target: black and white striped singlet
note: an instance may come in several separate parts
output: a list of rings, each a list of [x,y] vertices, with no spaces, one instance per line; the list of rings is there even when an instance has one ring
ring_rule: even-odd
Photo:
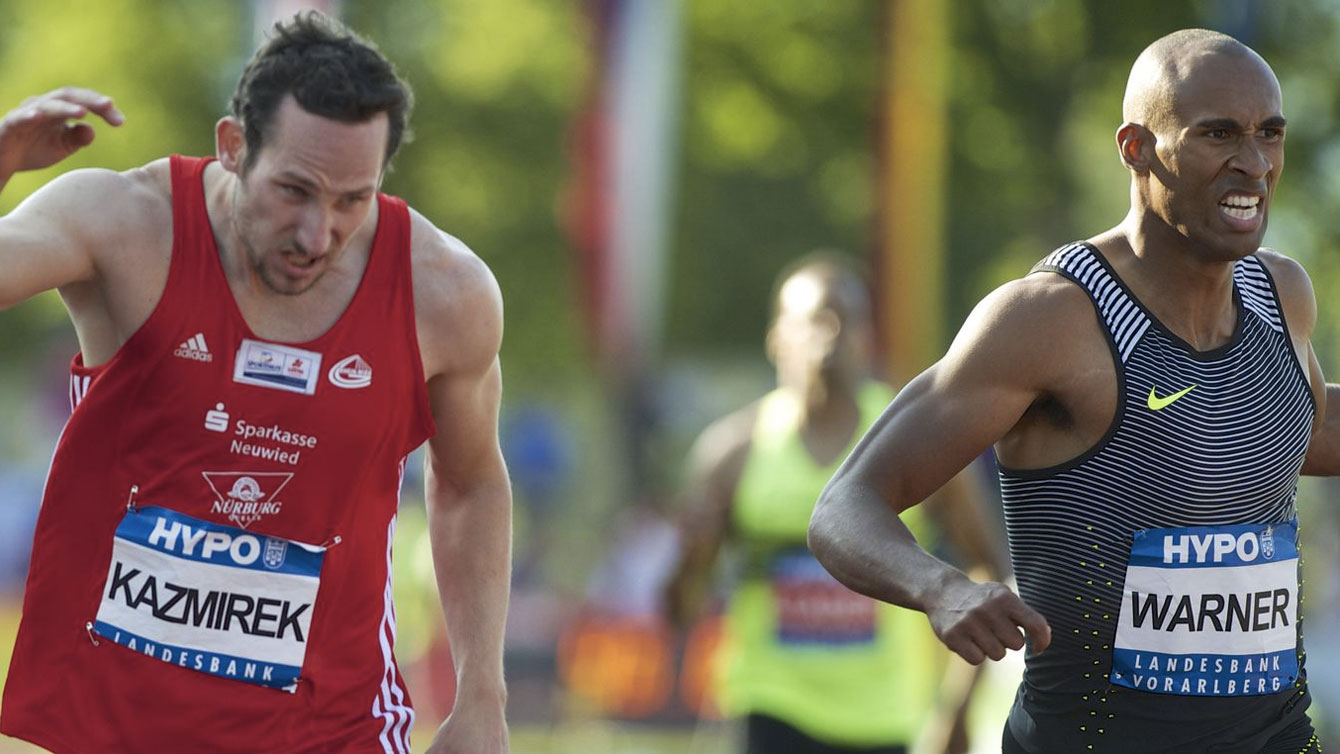
[[[1204,751],[1213,740],[1242,740],[1279,722],[1283,708],[1300,715],[1307,705],[1305,673],[1295,687],[1273,695],[1233,697],[1177,696],[1138,691],[1109,684],[1114,639],[1133,533],[1140,529],[1278,522],[1294,518],[1298,475],[1308,446],[1315,406],[1306,376],[1291,345],[1273,280],[1255,255],[1236,262],[1233,275],[1237,324],[1227,344],[1201,353],[1168,330],[1130,292],[1095,248],[1078,242],[1052,252],[1033,270],[1059,273],[1084,288],[1093,301],[1114,357],[1118,395],[1116,414],[1106,435],[1090,450],[1070,462],[1042,470],[1001,470],[1002,493],[1012,559],[1021,596],[1049,620],[1053,643],[1044,653],[1028,656],[1025,680],[1011,716],[1011,730],[1027,748],[1043,751]],[[1196,386],[1158,410],[1149,409],[1150,395],[1165,399],[1189,386]]]

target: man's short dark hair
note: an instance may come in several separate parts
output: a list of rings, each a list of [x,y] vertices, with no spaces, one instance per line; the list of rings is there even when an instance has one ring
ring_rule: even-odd
[[[385,111],[389,126],[384,165],[388,165],[402,142],[408,139],[407,124],[413,96],[408,84],[398,76],[392,63],[368,41],[315,10],[299,13],[287,22],[276,23],[265,43],[258,49],[244,69],[231,102],[231,114],[243,123],[247,151],[243,171],[252,168],[283,97],[290,93],[307,113],[347,123],[363,123]]]

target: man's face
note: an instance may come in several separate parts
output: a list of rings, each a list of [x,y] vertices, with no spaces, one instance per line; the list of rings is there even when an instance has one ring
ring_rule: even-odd
[[[785,281],[779,292],[779,310],[770,335],[770,348],[783,382],[791,384],[806,384],[818,380],[839,382],[860,378],[868,368],[870,334],[863,302],[852,301],[857,294],[841,283],[830,276],[807,271],[803,271]]]
[[[267,288],[282,295],[298,295],[310,289],[339,259],[350,238],[369,217],[381,179],[387,139],[387,118],[383,113],[364,123],[349,124],[306,113],[290,95],[281,104],[259,154],[237,185],[233,223],[252,269]]]
[[[1151,172],[1150,199],[1153,210],[1209,259],[1234,260],[1253,253],[1260,247],[1267,225],[1269,204],[1284,163],[1284,122],[1279,86],[1271,70],[1260,60],[1248,55],[1218,54],[1197,60],[1190,75],[1176,85],[1172,117],[1157,132],[1156,150],[1158,159]]]

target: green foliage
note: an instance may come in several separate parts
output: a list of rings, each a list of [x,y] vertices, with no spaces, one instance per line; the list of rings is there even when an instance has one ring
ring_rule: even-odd
[[[509,390],[550,395],[589,377],[578,314],[576,281],[571,277],[571,253],[561,226],[568,162],[568,127],[578,108],[589,65],[584,17],[579,4],[524,0],[439,0],[414,3],[346,2],[346,21],[376,41],[415,88],[414,138],[399,154],[385,190],[402,196],[444,230],[462,239],[489,264],[501,285],[505,299],[507,330],[502,355]]]
[[[867,253],[871,244],[874,179],[873,142],[878,83],[880,7],[877,3],[814,3],[803,0],[751,3],[686,0],[683,148],[678,215],[672,250],[667,342],[675,352],[746,348],[760,354],[773,278],[788,261],[817,247],[836,247],[858,255]]]

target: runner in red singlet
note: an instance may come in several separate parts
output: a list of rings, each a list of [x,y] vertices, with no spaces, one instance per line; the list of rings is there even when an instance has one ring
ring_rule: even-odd
[[[408,751],[414,712],[393,655],[395,620],[390,598],[391,544],[406,455],[427,440],[426,489],[436,571],[458,674],[459,699],[429,752],[506,752],[501,640],[509,583],[510,491],[497,440],[501,299],[491,272],[467,247],[379,188],[404,132],[411,94],[388,61],[367,43],[314,12],[280,25],[244,71],[230,114],[217,123],[217,161],[173,156],[124,173],[80,169],[57,178],[0,221],[0,309],[57,288],[69,311],[82,347],[71,368],[74,411],[57,447],[39,519],[21,623],[4,695],[0,731],[56,751]],[[52,165],[93,141],[89,112],[116,126],[124,120],[109,98],[89,90],[65,89],[32,98],[0,121],[0,187],[17,171]]]

